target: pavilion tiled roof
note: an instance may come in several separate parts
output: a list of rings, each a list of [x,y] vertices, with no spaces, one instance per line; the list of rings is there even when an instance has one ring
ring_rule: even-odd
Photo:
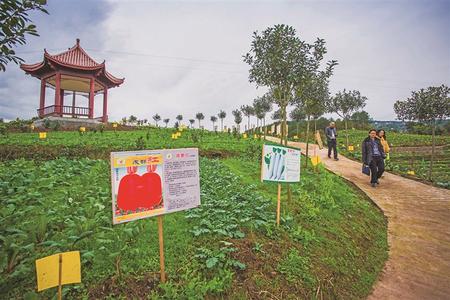
[[[59,54],[53,55],[50,54],[45,50],[44,56],[52,61],[68,67],[76,67],[76,68],[89,70],[102,68],[105,62],[100,64],[95,61],[81,48],[79,39],[77,39],[76,45],[75,45],[67,51]]]
[[[76,43],[73,47],[66,51],[55,55],[49,54],[44,48],[44,59],[42,62],[34,64],[21,64],[20,66],[24,71],[33,75],[33,73],[45,68],[49,61],[60,66],[68,68],[80,70],[91,71],[102,70],[99,72],[103,73],[107,80],[111,81],[112,84],[117,86],[123,83],[124,79],[120,79],[107,72],[105,66],[105,61],[98,63],[88,55],[85,51],[80,45],[80,40],[77,38]]]

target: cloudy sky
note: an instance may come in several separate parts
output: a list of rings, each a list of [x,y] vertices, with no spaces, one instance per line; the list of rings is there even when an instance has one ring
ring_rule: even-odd
[[[109,91],[109,120],[116,120],[132,114],[143,119],[158,113],[164,118],[175,119],[176,114],[182,114],[185,120],[193,118],[196,112],[204,113],[209,124],[209,117],[223,108],[228,114],[227,125],[232,123],[231,111],[243,104],[249,104],[265,91],[248,82],[248,66],[242,60],[242,55],[249,51],[253,30],[261,31],[270,26],[282,23],[293,26],[301,39],[311,43],[318,37],[326,39],[328,51],[327,59],[337,59],[339,64],[331,81],[331,93],[344,89],[356,89],[369,98],[365,109],[374,118],[380,120],[394,120],[393,103],[409,96],[411,91],[433,85],[450,84],[450,1],[176,1],[76,1],[48,0],[49,15],[31,14],[41,37],[29,37],[27,44],[16,49],[28,64],[42,61],[44,47],[53,55],[73,46],[76,38],[80,38],[82,47],[98,62],[106,60],[107,70],[118,77],[125,77],[125,84]],[[40,81],[26,74],[13,64],[9,64],[6,72],[0,74],[0,116],[6,119],[34,117],[39,103]],[[96,100],[96,116],[101,114],[101,95]],[[53,100],[52,90],[47,93],[47,103]]]

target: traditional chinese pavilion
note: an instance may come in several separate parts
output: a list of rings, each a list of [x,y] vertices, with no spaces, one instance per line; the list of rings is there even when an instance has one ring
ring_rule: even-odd
[[[41,80],[40,103],[38,111],[39,117],[43,118],[48,116],[67,117],[77,118],[80,117],[86,117],[90,119],[94,119],[94,97],[98,94],[103,94],[103,114],[101,117],[102,122],[107,122],[108,118],[107,111],[107,96],[109,88],[117,87],[124,82],[124,78],[120,79],[106,71],[105,62],[98,63],[89,56],[80,45],[80,41],[78,38],[75,45],[67,51],[63,52],[59,54],[51,55],[44,48],[44,57],[43,61],[35,64],[21,64],[20,68],[27,73]],[[76,106],[76,92],[88,93],[88,107],[82,107]],[[55,99],[53,105],[46,105],[45,101],[46,89],[49,85],[55,89]],[[72,91],[72,103],[65,103],[65,95],[68,91]]]

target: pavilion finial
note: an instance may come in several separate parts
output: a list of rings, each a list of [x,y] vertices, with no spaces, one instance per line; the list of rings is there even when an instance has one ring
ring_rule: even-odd
[[[76,40],[76,44],[78,47],[80,43],[80,39],[78,37]]]

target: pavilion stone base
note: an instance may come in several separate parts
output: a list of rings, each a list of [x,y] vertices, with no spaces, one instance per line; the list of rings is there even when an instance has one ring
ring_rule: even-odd
[[[101,120],[95,119],[80,118],[60,117],[51,116],[39,119],[33,122],[33,123],[36,128],[45,129],[45,120],[49,120],[52,123],[59,122],[61,129],[70,129],[77,130],[81,127],[92,128],[96,128],[103,124]]]

